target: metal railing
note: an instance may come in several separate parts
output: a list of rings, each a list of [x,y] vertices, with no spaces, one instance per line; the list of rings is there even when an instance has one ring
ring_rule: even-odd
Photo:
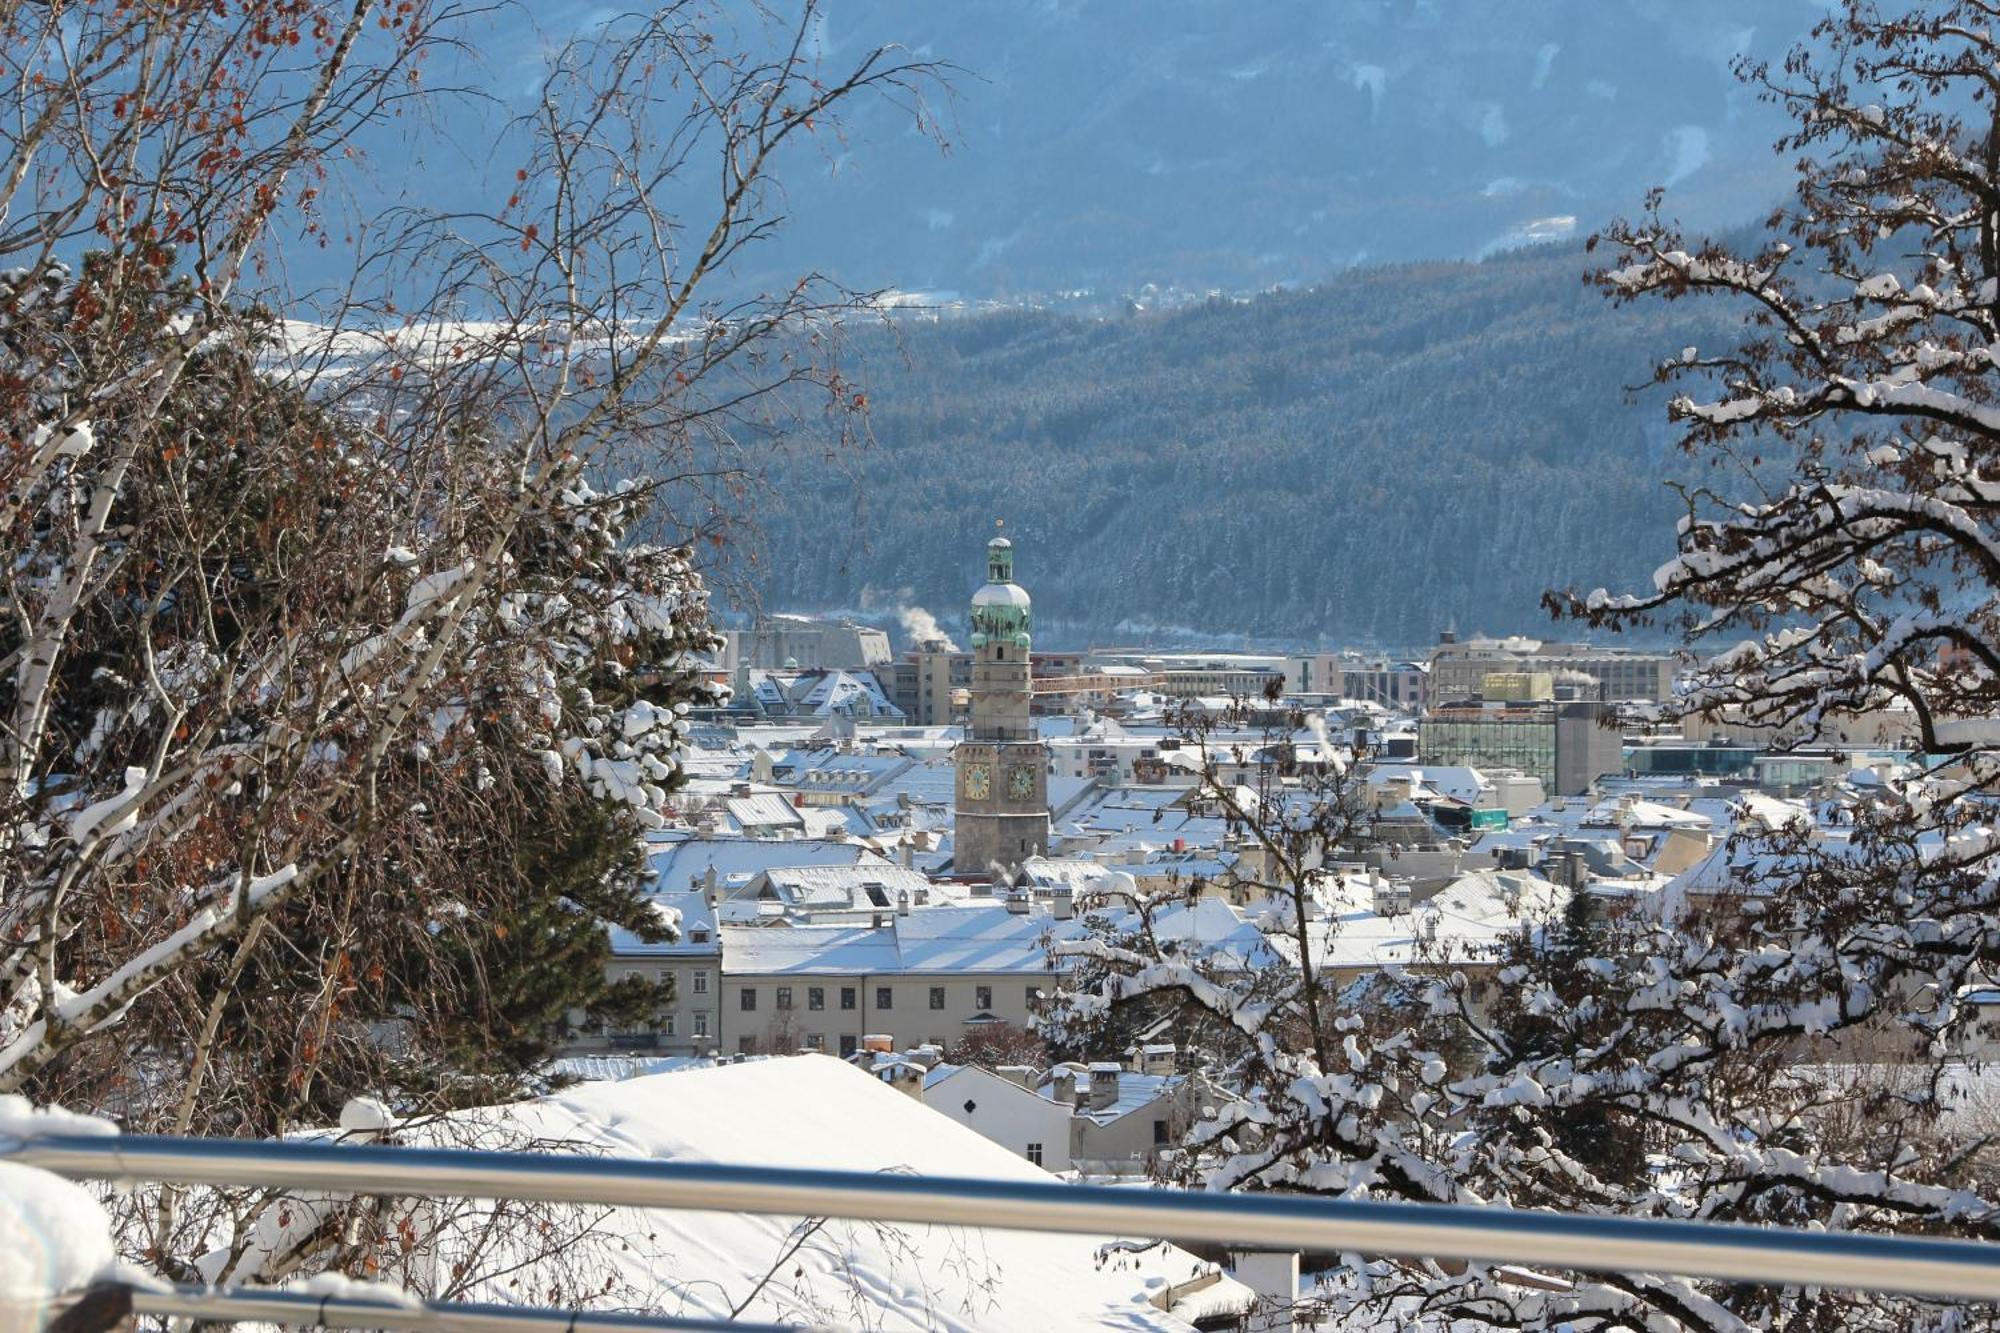
[[[537,1307],[455,1302],[394,1302],[344,1295],[323,1295],[274,1289],[174,1287],[162,1290],[130,1288],[130,1311],[138,1315],[206,1322],[250,1322],[283,1326],[394,1330],[398,1333],[647,1333],[692,1330],[714,1333],[797,1333],[793,1326],[715,1319],[697,1319],[586,1311],[560,1311]]]
[[[1759,1284],[1819,1286],[1962,1299],[2000,1300],[2000,1246],[1968,1241],[1455,1206],[963,1178],[441,1148],[128,1136],[51,1137],[23,1141],[0,1156],[73,1178],[111,1182],[297,1188],[347,1195],[496,1198],[580,1204],[862,1219],[896,1223],[1136,1236],[1228,1246],[1499,1263],[1588,1272],[1645,1271]],[[490,1331],[498,1315],[443,1312],[415,1327]]]

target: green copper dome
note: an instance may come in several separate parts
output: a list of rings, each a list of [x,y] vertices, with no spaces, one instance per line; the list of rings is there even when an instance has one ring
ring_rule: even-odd
[[[1012,543],[1004,537],[996,537],[988,545],[988,582],[973,595],[971,612],[972,646],[977,648],[989,642],[1004,642],[1026,649],[1030,643],[1031,601],[1026,591],[1013,581]]]

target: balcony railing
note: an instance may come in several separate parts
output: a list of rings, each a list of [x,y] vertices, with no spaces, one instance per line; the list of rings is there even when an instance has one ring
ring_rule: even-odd
[[[2000,1245],[1941,1239],[1454,1206],[996,1180],[437,1148],[129,1136],[49,1137],[8,1145],[0,1156],[76,1179],[317,1190],[346,1195],[497,1198],[576,1204],[850,1218],[885,1222],[1147,1237],[1237,1247],[1473,1261],[1590,1272],[1642,1271],[1747,1283],[1820,1286],[1958,1299],[2000,1300]],[[253,1289],[213,1292],[196,1290],[134,1293],[139,1312],[295,1324],[497,1333],[503,1330],[754,1327],[500,1306],[401,1306]]]

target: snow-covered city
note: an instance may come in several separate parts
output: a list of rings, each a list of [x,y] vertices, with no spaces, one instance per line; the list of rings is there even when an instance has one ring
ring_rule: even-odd
[[[1634,0],[1499,7],[1449,0],[668,4],[74,0],[0,5],[0,534],[0,1313],[0,1333],[300,1328],[537,1333],[704,1329],[1959,1332],[2000,1325],[2000,7],[1989,0]]]

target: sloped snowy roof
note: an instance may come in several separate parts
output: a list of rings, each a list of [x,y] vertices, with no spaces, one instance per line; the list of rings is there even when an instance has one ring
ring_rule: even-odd
[[[718,880],[743,882],[772,868],[817,865],[889,864],[885,859],[857,843],[804,840],[782,841],[741,838],[685,838],[653,842],[649,855],[659,891],[686,890],[700,882],[709,868],[714,867]]]
[[[1705,829],[1711,826],[1711,820],[1703,813],[1642,799],[1626,800],[1612,798],[1600,802],[1590,810],[1586,818],[1586,823],[1620,824],[1638,828],[1672,828],[1681,827]]]
[[[1401,966],[1419,961],[1419,940],[1427,942],[1427,961],[1462,963],[1491,961],[1493,945],[1527,921],[1547,918],[1567,901],[1569,890],[1526,872],[1480,871],[1462,875],[1431,899],[1414,904],[1409,912],[1386,916],[1374,912],[1372,886],[1359,877],[1325,881],[1320,892],[1330,915],[1311,924],[1308,931],[1319,965],[1340,968]],[[1295,958],[1297,947],[1287,935],[1272,935],[1269,942]]]
[[[789,773],[792,784],[811,789],[846,789],[873,790],[877,784],[913,766],[917,761],[902,753],[845,753],[831,748],[812,751],[794,751],[773,765],[775,770],[781,769]]]
[[[1070,1070],[1074,1080],[1075,1110],[1071,1113],[1101,1125],[1108,1125],[1149,1105],[1184,1081],[1184,1076],[1177,1074],[1148,1074],[1125,1069],[1096,1071],[1088,1069],[1078,1071],[1072,1066],[1060,1066]],[[1092,1081],[1098,1077],[1116,1079],[1117,1095],[1111,1103],[1101,1108],[1089,1106]],[[1036,1093],[1046,1100],[1054,1101],[1056,1070],[1052,1070],[1039,1081]]]
[[[947,757],[935,757],[896,771],[878,786],[870,789],[871,804],[893,803],[897,797],[907,795],[912,803],[950,806],[954,797],[955,767]]]
[[[780,1260],[800,1237],[801,1218],[620,1209],[571,1246],[559,1262],[597,1265],[627,1288],[654,1293],[656,1308],[673,1315],[824,1324],[855,1324],[886,1330],[1017,1330],[1045,1333],[1052,1329],[1185,1330],[1190,1325],[1150,1305],[1147,1298],[1198,1270],[1199,1260],[1171,1244],[1110,1266],[1096,1258],[1107,1237],[831,1221],[806,1236],[794,1255]],[[581,1151],[646,1159],[1047,1181],[1042,1169],[841,1061],[825,1056],[799,1056],[587,1085],[541,1100],[467,1114],[540,1138],[575,1143]],[[531,1267],[473,1288],[464,1299],[508,1302],[545,1286]]]
[[[927,877],[897,865],[886,863],[845,867],[831,866],[773,868],[765,877],[770,888],[787,904],[809,910],[883,910],[896,908],[898,893],[909,893],[912,902],[935,891]]]
[[[1223,900],[1205,896],[1195,902],[1156,912],[1153,925],[1154,938],[1190,949],[1225,969],[1245,970],[1281,961],[1266,935]]]
[[[901,970],[912,972],[1047,973],[1050,966],[1042,940],[1045,932],[1068,934],[1081,929],[1075,922],[1055,922],[1045,915],[1010,913],[1004,904],[915,910],[894,920]]]
[[[900,721],[907,715],[888,698],[875,672],[832,670],[814,677],[809,676],[793,682],[787,688],[787,706],[792,712],[822,718],[844,715]]]
[[[1743,794],[1736,803],[1739,821],[1774,831],[1795,825],[1810,825],[1813,821],[1811,811],[1804,802],[1773,797],[1760,792],[1751,791]]]
[[[679,935],[674,941],[647,942],[622,927],[612,926],[609,931],[613,955],[619,957],[714,956],[720,947],[715,914],[704,892],[697,890],[649,894],[649,900],[677,915]]]
[[[896,971],[897,962],[895,943],[890,931],[863,926],[738,926],[725,924],[721,929],[723,944],[723,971],[725,975],[857,975]]]
[[[763,828],[803,827],[804,821],[795,807],[782,796],[775,793],[764,793],[745,797],[732,797],[725,802],[725,810],[737,826],[744,829]]]
[[[1075,890],[1085,889],[1103,876],[1106,868],[1097,862],[1087,858],[1062,858],[1037,856],[1027,858],[1019,869],[1025,882],[1038,887],[1068,886]]]
[[[1047,975],[1049,966],[1044,937],[1076,937],[1088,929],[1083,919],[1057,920],[1044,913],[1015,913],[999,902],[914,907],[906,914],[891,914],[883,927],[804,925],[780,928],[723,925],[723,970],[730,975],[823,975],[892,974]],[[1178,905],[1156,914],[1154,929],[1159,939],[1175,941],[1226,968],[1244,968],[1274,961],[1277,957],[1261,932],[1218,899],[1204,899],[1190,905]],[[1114,923],[1126,914],[1109,913]]]
[[[1407,780],[1416,788],[1425,788],[1468,805],[1477,805],[1482,793],[1491,786],[1476,769],[1465,766],[1407,763],[1390,761],[1372,764],[1366,776],[1372,785],[1381,786],[1393,781]]]

